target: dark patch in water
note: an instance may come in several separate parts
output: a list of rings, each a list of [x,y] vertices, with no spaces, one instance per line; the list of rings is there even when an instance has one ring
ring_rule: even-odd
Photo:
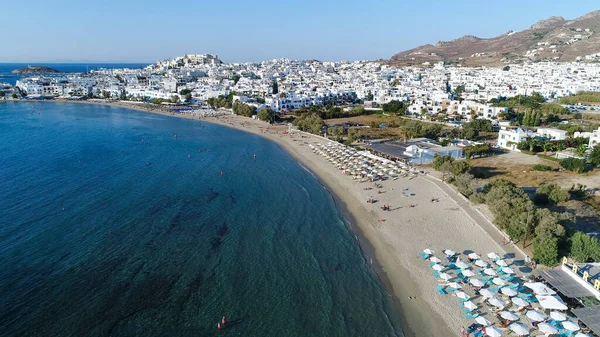
[[[217,191],[216,193],[213,189],[210,189],[210,191],[207,197],[208,203],[212,202],[215,199],[220,195]]]
[[[233,195],[231,193],[228,197],[229,202],[234,205],[238,202],[237,201]]]
[[[222,243],[222,241],[220,237],[213,237],[211,240],[211,250],[214,252],[218,251]]]
[[[223,223],[217,230],[217,236],[222,237],[226,234],[227,234],[229,229],[226,223]]]

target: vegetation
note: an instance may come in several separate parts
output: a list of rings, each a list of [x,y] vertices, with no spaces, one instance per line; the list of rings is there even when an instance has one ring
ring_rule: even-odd
[[[345,111],[342,107],[330,105],[324,107],[320,106],[313,105],[308,108],[302,108],[294,111],[295,116],[300,116],[309,113],[314,113],[318,115],[322,119],[329,119],[351,117],[363,115],[370,113],[361,106],[359,106],[353,109]]]
[[[461,128],[456,128],[451,131],[451,136],[455,138],[467,139],[470,140],[476,140],[479,136],[481,132],[489,132],[493,131],[491,121],[486,119],[475,119],[470,122],[463,124]]]
[[[474,156],[480,157],[487,156],[493,154],[493,150],[489,145],[485,144],[480,144],[482,145],[469,146],[464,148],[463,150],[465,154],[466,159],[470,159]]]
[[[237,115],[239,115],[247,117],[252,117],[256,112],[256,108],[243,103],[241,103],[237,101],[233,103],[232,108],[233,112]]]
[[[278,89],[278,84],[276,80],[274,80],[272,84],[272,94],[278,94],[279,90]]]
[[[587,262],[596,261],[600,261],[600,243],[597,239],[586,234],[578,231],[573,234],[570,239],[571,245],[570,256],[576,260],[583,263]]]
[[[183,96],[184,96],[192,92],[190,91],[192,90],[185,88],[187,89],[183,89],[178,93]]]
[[[560,162],[561,167],[562,167],[567,170],[572,171],[577,173],[581,173],[585,172],[586,168],[586,161],[582,159],[574,158],[565,158],[567,159],[562,159]]]
[[[404,115],[406,112],[407,107],[408,109],[408,104],[404,104],[403,102],[397,100],[393,100],[389,102],[382,105],[382,108],[384,112],[390,113],[394,113],[400,115]]]
[[[259,111],[258,110],[257,116],[259,120],[265,121],[272,122],[279,119],[279,115],[271,109],[270,108],[266,108]]]
[[[312,113],[307,113],[299,117],[294,120],[293,124],[297,126],[299,130],[315,134],[319,134],[322,129],[324,124],[322,119],[317,113],[311,112]]]
[[[231,100],[222,96],[220,96],[216,98],[212,97],[207,99],[206,102],[210,107],[214,109],[219,108],[232,108],[233,106]]]
[[[443,172],[444,174],[451,173],[454,178],[462,174],[469,172],[471,168],[468,162],[461,160],[456,160],[452,157],[448,155],[442,156],[435,154],[433,162],[432,167],[436,170]]]
[[[600,103],[600,92],[582,91],[575,95],[561,98],[559,102],[562,104],[574,105],[580,103]]]
[[[558,184],[550,183],[546,183],[540,185],[536,190],[534,200],[536,204],[546,204],[550,203],[557,204],[569,200],[569,194],[567,190],[563,190]]]
[[[593,147],[591,152],[589,156],[588,157],[588,161],[589,159],[590,163],[596,166],[600,166],[600,145],[597,145]]]
[[[535,171],[552,171],[553,169],[552,167],[548,165],[536,164],[537,165],[533,165],[532,170]]]

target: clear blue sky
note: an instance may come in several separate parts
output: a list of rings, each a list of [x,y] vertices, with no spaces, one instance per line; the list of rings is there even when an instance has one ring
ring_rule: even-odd
[[[599,0],[505,0],[501,1],[479,0],[389,0],[276,0],[257,0],[249,1],[213,0],[140,1],[118,0],[87,1],[83,0],[38,0],[16,1],[3,1],[0,7],[0,62],[73,62],[80,61],[149,62],[189,53],[215,53],[225,62],[242,61],[255,61],[285,57],[294,59],[353,60],[388,58],[395,53],[424,44],[453,39],[468,34],[491,38],[510,30],[523,30],[540,20],[557,14],[570,20],[600,8]]]

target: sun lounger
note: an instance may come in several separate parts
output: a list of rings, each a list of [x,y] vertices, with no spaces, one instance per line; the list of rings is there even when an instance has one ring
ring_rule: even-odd
[[[436,271],[432,271],[432,273],[436,278],[439,277],[439,273]]]
[[[560,331],[558,335],[562,337],[565,337],[570,336],[574,333],[571,331],[566,330],[566,331],[561,332]]]
[[[466,314],[471,312],[474,310],[472,309],[467,309],[463,310],[463,314],[464,313]]]
[[[480,330],[475,332],[474,331],[473,336],[478,337],[483,336],[484,332],[483,334],[483,330]]]
[[[476,314],[466,315],[465,318],[469,319],[473,319],[479,317],[479,314],[478,313],[474,313]]]
[[[443,295],[447,294],[442,287],[443,286],[439,286],[438,284],[437,288],[438,292]]]

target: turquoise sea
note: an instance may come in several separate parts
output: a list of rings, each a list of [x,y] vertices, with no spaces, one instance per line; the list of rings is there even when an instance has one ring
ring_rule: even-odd
[[[258,136],[212,124],[109,107],[81,104],[8,102],[0,105],[0,336],[328,336],[402,336],[392,304],[353,233],[344,222],[331,194],[320,182],[277,145]],[[226,315],[228,326],[219,332],[217,322]]]

